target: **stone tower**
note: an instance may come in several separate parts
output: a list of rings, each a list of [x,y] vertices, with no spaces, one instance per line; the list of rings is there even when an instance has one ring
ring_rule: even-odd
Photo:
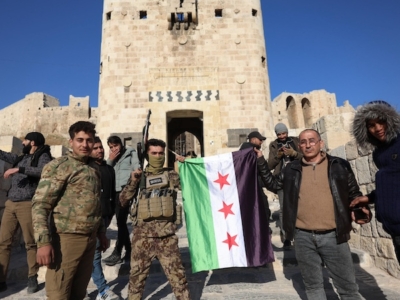
[[[156,1],[142,0],[104,0],[99,91],[98,125],[97,129],[103,140],[112,134],[133,138],[133,144],[139,140],[148,109],[152,111],[151,120],[150,137],[165,139],[171,149],[177,136],[185,132],[191,132],[200,143],[202,156],[235,150],[251,130],[258,130],[263,133],[269,132],[272,127],[271,104],[265,44],[260,0],[160,0]]]

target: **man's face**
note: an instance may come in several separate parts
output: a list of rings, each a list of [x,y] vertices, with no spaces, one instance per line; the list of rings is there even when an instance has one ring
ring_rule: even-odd
[[[165,154],[165,148],[164,148],[160,146],[149,146],[148,153],[148,155],[157,156],[157,157],[162,156],[166,155]]]
[[[117,153],[121,151],[122,146],[123,145],[119,144],[108,143],[108,145],[110,149],[111,152]]]
[[[93,147],[93,149],[90,156],[96,160],[97,161],[102,162],[104,159],[104,149],[102,143],[95,143]]]
[[[76,132],[74,138],[69,140],[70,147],[71,147],[74,154],[81,157],[89,157],[92,151],[94,144],[94,136],[83,131],[81,131],[77,133]]]
[[[378,140],[382,142],[386,141],[386,138],[387,124],[385,121],[377,119],[367,120],[367,128],[370,134]]]
[[[23,152],[25,154],[29,154],[31,151],[32,147],[31,143],[32,144],[30,140],[24,139],[22,143],[23,145],[22,153]]]
[[[251,138],[250,143],[251,143],[257,146],[258,149],[260,149],[263,142],[264,141],[259,139],[255,137],[253,138]]]
[[[287,139],[288,135],[288,132],[285,132],[277,134],[277,137],[279,141],[283,142]]]
[[[306,131],[299,135],[299,147],[304,157],[304,159],[308,162],[317,162],[320,160],[321,156],[321,150],[323,146],[323,142],[319,137],[317,133],[313,131]]]

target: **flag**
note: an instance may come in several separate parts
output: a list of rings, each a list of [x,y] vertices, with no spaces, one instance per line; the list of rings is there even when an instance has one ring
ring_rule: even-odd
[[[179,169],[189,246],[193,272],[232,267],[246,267],[261,266],[274,260],[270,237],[268,222],[261,196],[262,190],[258,187],[256,155],[252,148],[240,151],[208,157],[191,159],[179,164]]]

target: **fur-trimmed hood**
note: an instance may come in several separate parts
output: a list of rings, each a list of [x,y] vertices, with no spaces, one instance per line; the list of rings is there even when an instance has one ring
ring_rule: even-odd
[[[358,145],[363,148],[367,150],[372,150],[382,143],[375,138],[368,132],[367,125],[367,120],[377,119],[385,121],[387,124],[386,138],[386,143],[389,143],[396,139],[400,131],[400,116],[397,110],[384,101],[373,101],[369,103],[358,108],[353,121],[352,128],[352,133],[355,138]]]

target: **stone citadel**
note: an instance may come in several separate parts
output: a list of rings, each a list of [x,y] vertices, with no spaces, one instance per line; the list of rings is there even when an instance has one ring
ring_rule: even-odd
[[[148,110],[152,109],[150,136],[165,139],[171,149],[175,151],[176,139],[186,132],[195,137],[195,142],[187,142],[186,150],[195,150],[201,157],[237,150],[250,131],[257,130],[268,138],[263,147],[267,149],[269,142],[275,138],[274,125],[279,122],[285,123],[290,129],[289,135],[297,135],[303,128],[312,127],[319,130],[326,144],[328,151],[333,150],[336,155],[353,160],[352,165],[365,192],[372,188],[375,169],[367,153],[360,153],[354,145],[347,146],[351,140],[349,125],[355,110],[347,101],[338,107],[335,94],[321,89],[301,94],[284,92],[271,101],[267,59],[260,0],[211,0],[207,1],[167,0],[152,1],[138,0],[131,2],[120,0],[104,0],[99,84],[98,107],[91,107],[89,97],[70,97],[68,106],[60,106],[58,99],[43,92],[34,92],[0,111],[0,117],[3,121],[0,131],[0,147],[7,151],[16,151],[16,140],[5,136],[24,137],[27,132],[40,131],[46,136],[47,144],[68,146],[68,127],[77,120],[88,120],[97,124],[97,131],[104,142],[112,133],[131,140],[127,142],[134,146],[141,138],[141,133]],[[383,250],[377,250],[378,245],[389,238],[376,226],[370,230],[376,245],[369,252],[384,269],[390,269],[396,277],[399,270],[389,245]],[[3,179],[0,206],[4,206],[6,186]],[[365,248],[362,244],[363,239],[360,234],[358,247]],[[168,160],[171,167],[175,158],[170,156]],[[2,164],[1,174],[9,166]]]

